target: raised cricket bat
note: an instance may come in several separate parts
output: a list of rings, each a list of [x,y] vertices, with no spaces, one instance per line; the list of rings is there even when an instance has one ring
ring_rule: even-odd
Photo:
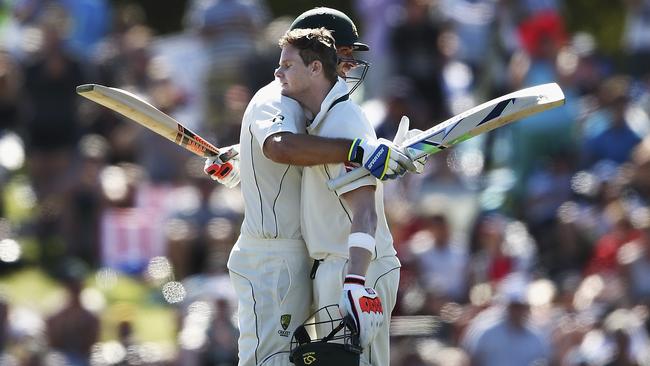
[[[171,117],[139,97],[122,89],[103,86],[96,84],[86,84],[77,86],[76,92],[80,95],[112,110],[134,121],[161,136],[179,145],[189,151],[201,157],[214,157],[220,154],[219,149],[214,146]],[[218,175],[225,176],[232,167],[229,162],[221,165]],[[222,160],[226,161],[238,154],[232,149],[228,151],[228,156],[221,156]]]
[[[555,83],[549,83],[519,90],[481,104],[455,116],[407,140],[401,145],[405,147],[405,152],[414,160],[424,156],[433,154],[471,138],[482,133],[490,131],[507,124],[523,118],[564,104],[565,98],[561,88]],[[330,190],[335,190],[347,184],[370,174],[365,168],[357,168],[327,182]]]

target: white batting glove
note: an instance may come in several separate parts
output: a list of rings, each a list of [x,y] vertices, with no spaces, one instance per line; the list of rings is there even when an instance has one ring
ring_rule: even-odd
[[[381,180],[395,179],[404,175],[406,171],[415,171],[416,167],[411,159],[406,155],[392,142],[385,139],[364,139],[357,138],[353,142],[350,148],[348,156],[349,161],[363,167],[369,171],[372,175]]]
[[[381,301],[374,289],[364,286],[365,280],[364,276],[351,275],[347,275],[344,282],[342,294],[339,304],[339,309],[342,315],[346,320],[352,332],[359,337],[360,345],[364,348],[372,342],[383,324],[384,318],[383,310]]]
[[[404,148],[403,143],[407,140],[421,133],[423,130],[415,129],[409,129],[410,119],[406,116],[402,116],[393,142],[407,157],[412,158]],[[411,171],[417,174],[423,173],[424,168],[428,155],[422,157],[414,160],[412,160],[414,164],[416,169]]]
[[[204,169],[204,172],[211,177],[211,179],[215,180],[228,188],[232,188],[238,185],[240,181],[239,162],[240,164],[239,145],[233,145],[222,149],[221,148],[219,156],[206,158]]]

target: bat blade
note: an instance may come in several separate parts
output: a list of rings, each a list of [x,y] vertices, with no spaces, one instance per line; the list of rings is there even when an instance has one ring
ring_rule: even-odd
[[[80,95],[92,101],[110,109],[134,121],[161,136],[181,146],[187,150],[201,157],[212,157],[219,154],[220,150],[193,132],[171,117],[137,96],[124,90],[96,84],[85,84],[77,87],[76,92]]]
[[[564,104],[565,97],[560,87],[555,83],[548,83],[516,91],[481,104],[457,115],[405,141],[402,145],[409,156],[414,159],[433,154],[473,137],[534,114],[539,113]],[[335,190],[351,182],[368,175],[368,171],[363,168],[358,168],[329,181],[328,186],[331,190]]]

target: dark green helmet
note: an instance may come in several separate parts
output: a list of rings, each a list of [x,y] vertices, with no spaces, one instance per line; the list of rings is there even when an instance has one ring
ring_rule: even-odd
[[[350,18],[342,12],[335,9],[324,7],[318,7],[307,11],[298,16],[290,26],[290,30],[296,29],[325,28],[331,31],[337,46],[350,46],[356,51],[369,51],[369,46],[363,43],[359,42],[359,38],[356,26]]]

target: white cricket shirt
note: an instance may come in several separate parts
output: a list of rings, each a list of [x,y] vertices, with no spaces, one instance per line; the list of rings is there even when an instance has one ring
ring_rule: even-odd
[[[366,177],[342,187],[335,192],[328,190],[327,181],[340,175],[346,171],[344,164],[327,164],[304,168],[302,180],[302,230],[311,258],[322,259],[329,255],[348,257],[348,237],[351,229],[352,213],[347,204],[338,196],[362,186],[371,185],[376,186],[375,203],[377,214],[376,248],[373,258],[396,255],[392,239],[384,212],[383,195],[383,184],[371,176]],[[339,79],[321,105],[320,111],[307,127],[307,134],[333,138],[376,138],[375,131],[357,104],[348,99],[339,100],[349,92],[345,80]]]
[[[263,239],[302,239],[300,227],[300,199],[302,167],[276,163],[264,156],[262,148],[267,137],[280,132],[305,133],[305,117],[301,106],[294,100],[281,94],[281,85],[275,80],[258,91],[253,97],[248,105],[243,117],[240,135],[240,146],[241,162],[240,166],[241,182],[245,213],[241,229],[241,236]]]

